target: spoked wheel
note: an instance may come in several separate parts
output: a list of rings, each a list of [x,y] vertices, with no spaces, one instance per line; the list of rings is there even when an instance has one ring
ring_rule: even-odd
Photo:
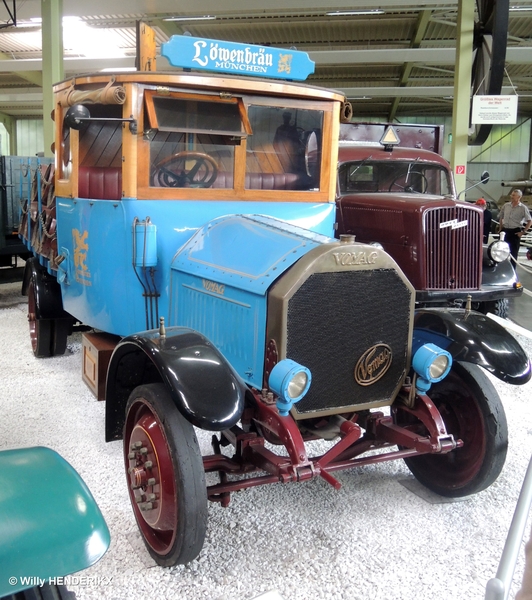
[[[34,355],[38,358],[44,358],[52,356],[53,321],[49,319],[41,319],[37,318],[37,312],[36,291],[32,280],[28,286],[28,318],[31,344]]]
[[[416,171],[412,171],[402,176],[396,177],[389,187],[389,192],[398,191],[410,193],[426,193],[428,186],[428,180],[424,174]]]
[[[162,160],[155,166],[154,185],[165,187],[210,187],[214,182],[218,173],[218,166],[215,160],[207,154],[198,152],[187,151],[183,151]]]
[[[156,562],[162,566],[185,564],[196,558],[203,546],[206,532],[207,514],[207,493],[203,463],[193,426],[178,411],[166,387],[162,384],[151,384],[137,387],[130,396],[127,405],[124,432],[124,454],[130,497],[137,523],[149,552]]]
[[[477,365],[455,362],[448,376],[429,390],[429,396],[442,415],[448,432],[464,443],[462,447],[443,455],[429,454],[405,459],[406,464],[415,477],[429,489],[443,496],[452,497],[460,497],[470,495],[486,489],[497,479],[503,467],[506,457],[508,441],[507,423],[503,407],[495,388]],[[412,427],[413,418],[405,412],[398,409],[396,419],[399,425]],[[418,430],[424,434],[422,425]]]

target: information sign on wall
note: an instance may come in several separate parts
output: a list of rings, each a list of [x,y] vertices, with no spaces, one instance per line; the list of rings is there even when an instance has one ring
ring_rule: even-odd
[[[518,96],[514,95],[504,96],[500,95],[496,96],[485,96],[475,95],[473,98],[471,124],[515,124],[517,121],[517,112]]]

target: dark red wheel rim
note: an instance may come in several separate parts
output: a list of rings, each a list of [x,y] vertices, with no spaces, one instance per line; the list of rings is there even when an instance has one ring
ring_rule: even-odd
[[[164,429],[157,416],[145,402],[139,399],[131,408],[128,414],[124,443],[124,455],[130,498],[138,525],[146,541],[156,553],[163,556],[171,551],[177,532],[178,520],[177,499],[174,470],[170,451]]]

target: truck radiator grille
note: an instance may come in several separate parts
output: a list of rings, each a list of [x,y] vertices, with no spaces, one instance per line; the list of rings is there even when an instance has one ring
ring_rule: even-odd
[[[296,412],[304,418],[314,412],[335,411],[340,408],[375,402],[381,405],[390,402],[404,374],[407,362],[410,315],[410,291],[394,269],[381,269],[377,270],[319,273],[313,274],[289,300],[287,319],[287,356],[309,368],[312,374],[312,382],[309,392],[296,406]],[[362,386],[355,381],[354,371],[359,358],[375,344],[387,344],[392,350],[392,363],[385,375],[371,385]]]
[[[480,288],[481,275],[482,227],[481,214],[467,207],[452,207],[429,210],[424,214],[424,227],[426,234],[425,261],[426,265],[426,290],[450,290],[454,289],[473,290]]]

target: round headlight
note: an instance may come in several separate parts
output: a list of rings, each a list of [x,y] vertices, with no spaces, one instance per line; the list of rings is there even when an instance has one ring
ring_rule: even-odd
[[[489,258],[495,262],[500,263],[508,259],[510,253],[510,249],[508,243],[504,241],[498,240],[492,243],[488,248],[488,252]]]
[[[452,364],[452,356],[445,350],[431,343],[426,343],[419,347],[415,353],[412,360],[412,367],[420,377],[428,382],[435,383],[444,378],[448,373]]]
[[[440,355],[433,361],[429,368],[429,371],[431,379],[434,380],[440,379],[447,371],[449,367],[449,359],[447,355]]]
[[[309,378],[305,371],[299,371],[292,377],[288,384],[287,389],[287,393],[288,397],[292,399],[297,398],[301,396],[307,386]]]
[[[278,397],[281,403],[285,403],[290,406],[302,399],[309,389],[311,382],[311,372],[305,367],[290,359],[283,359],[274,366],[269,376],[269,387]],[[283,411],[286,409],[283,404]]]

